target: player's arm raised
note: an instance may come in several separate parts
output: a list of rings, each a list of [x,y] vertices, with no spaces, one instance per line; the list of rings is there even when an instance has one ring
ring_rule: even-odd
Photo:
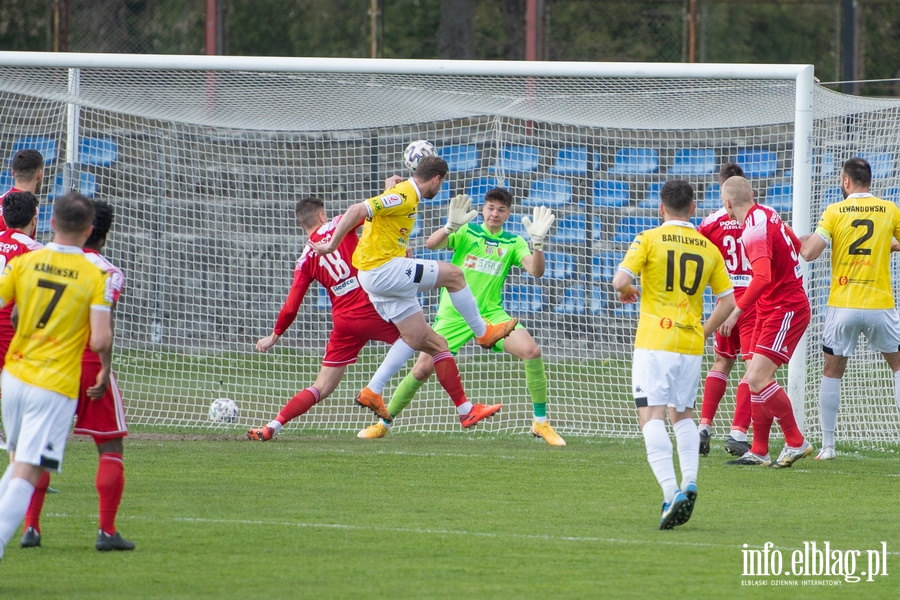
[[[555,221],[556,217],[549,208],[542,206],[534,208],[532,220],[527,216],[522,218],[523,226],[531,238],[533,254],[522,259],[522,266],[534,277],[540,277],[544,274],[545,268],[544,242],[550,228]]]
[[[448,246],[449,240],[449,236],[473,219],[478,214],[476,210],[471,210],[472,199],[468,195],[462,194],[456,196],[451,199],[448,205],[448,214],[446,224],[441,228],[435,231],[426,241],[426,247],[431,250],[437,250]]]
[[[360,202],[350,206],[341,218],[331,236],[328,240],[319,243],[308,241],[307,244],[320,255],[326,255],[334,252],[347,233],[357,228],[360,222],[369,217],[368,205],[364,202]]]

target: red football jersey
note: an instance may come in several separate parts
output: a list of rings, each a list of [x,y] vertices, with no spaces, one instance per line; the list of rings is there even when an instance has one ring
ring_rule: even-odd
[[[109,274],[107,282],[114,305],[119,300],[124,288],[125,278],[123,272],[106,258],[95,250],[88,248],[84,248],[85,257],[91,262]],[[89,345],[85,350],[83,358],[83,363],[99,363],[100,359],[98,354],[90,350]]]
[[[786,309],[809,304],[803,284],[797,249],[800,244],[793,232],[784,224],[777,211],[769,207],[758,204],[751,208],[745,219],[742,237],[744,248],[751,263],[761,257],[769,257],[771,264],[771,282],[757,299],[756,306],[761,314],[776,307]]]
[[[279,314],[273,332],[281,336],[288,329],[295,319],[303,298],[312,282],[317,281],[327,290],[332,306],[332,315],[336,317],[350,314],[354,317],[363,318],[375,317],[381,319],[359,282],[357,269],[352,265],[351,259],[359,240],[357,233],[354,229],[346,235],[335,252],[322,256],[315,253],[310,247],[306,246],[297,261],[292,285],[287,299]],[[311,242],[327,241],[342,217],[338,216],[322,226],[308,238]]]
[[[707,216],[700,224],[698,231],[713,243],[720,251],[723,256],[726,268],[731,278],[736,300],[740,298],[746,288],[750,283],[752,276],[751,263],[747,255],[741,238],[743,227],[739,222],[729,217],[725,209],[721,208]]]
[[[0,269],[5,269],[8,263],[17,256],[42,248],[44,246],[27,235],[15,229],[5,229],[0,235]],[[8,346],[15,334],[15,329],[12,324],[11,317],[15,303],[11,302],[0,309],[0,346]]]

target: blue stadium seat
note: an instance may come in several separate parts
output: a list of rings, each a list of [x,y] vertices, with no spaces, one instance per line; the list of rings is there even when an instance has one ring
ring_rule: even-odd
[[[564,147],[558,150],[555,163],[550,169],[550,173],[559,175],[580,176],[586,175],[588,170],[587,157],[587,147],[583,146],[571,146],[569,147]]]
[[[118,160],[118,145],[113,139],[104,137],[86,137],[81,139],[79,146],[78,162],[83,165],[87,165],[107,167]]]
[[[87,172],[79,172],[78,179],[75,189],[81,194],[89,198],[95,196],[97,192],[97,184],[95,175]],[[55,184],[52,189],[48,191],[47,197],[50,202],[63,195],[69,190],[64,189],[63,184],[63,174],[58,172]]]
[[[618,301],[618,299],[613,293],[612,297],[613,313],[616,318],[620,318],[638,319],[640,312],[639,310],[640,302],[629,304],[624,304]]]
[[[546,264],[544,276],[549,279],[569,279],[574,277],[576,269],[576,259],[574,255],[567,253],[554,251],[545,253],[545,258]]]
[[[504,231],[516,235],[518,235],[524,238],[529,239],[521,222],[522,216],[524,215],[514,214],[509,218],[504,225]]]
[[[503,302],[505,310],[513,316],[523,313],[530,313],[539,312],[543,309],[544,301],[544,295],[541,287],[537,285],[519,284],[506,286],[503,293]]]
[[[622,148],[616,151],[614,166],[609,170],[610,173],[621,174],[650,174],[659,172],[659,154],[657,150],[650,148]]]
[[[539,165],[539,150],[536,146],[518,145],[507,145],[502,148],[498,161],[490,168],[490,173],[520,173],[536,171]]]
[[[617,227],[613,242],[630,244],[637,235],[642,231],[658,227],[661,223],[660,217],[656,217],[633,215],[629,215],[621,218]]]
[[[551,228],[551,243],[555,247],[574,245],[583,245],[586,241],[586,217],[583,213],[578,213],[557,220]]]
[[[452,194],[449,180],[445,180],[438,194],[433,199],[422,199],[420,203],[431,205],[444,205],[448,203]],[[480,203],[483,197],[481,199],[473,197],[473,203]]]
[[[466,172],[475,170],[480,167],[480,152],[475,144],[461,144],[441,147],[437,151],[438,156],[444,159],[448,164],[450,173]]]
[[[549,208],[557,208],[565,206],[571,202],[572,194],[572,183],[564,179],[551,177],[535,181],[531,183],[528,195],[522,202],[523,206],[545,206]]]
[[[720,195],[720,187],[718,183],[712,183],[707,186],[705,192],[701,195],[695,192],[695,199],[697,202],[697,210],[701,212],[703,216],[722,207]]]
[[[703,308],[704,318],[708,318],[708,317],[712,312],[715,308],[716,300],[714,296],[711,292],[709,286],[704,290],[703,299]]]
[[[743,168],[746,178],[751,178],[772,177],[776,175],[777,167],[777,154],[773,151],[754,149],[740,149],[737,154],[735,162]]]
[[[649,185],[643,199],[638,203],[638,207],[644,209],[657,209],[661,201],[660,192],[665,182],[651,182]]]
[[[592,264],[591,279],[604,284],[609,284],[622,261],[626,253],[619,251],[609,251],[594,254],[592,258]]]
[[[12,152],[10,161],[19,150],[26,149],[34,149],[39,151],[43,157],[45,165],[54,163],[57,159],[57,145],[55,140],[49,137],[41,136],[27,136],[25,137],[16,139],[13,144]]]
[[[330,311],[331,307],[331,303],[325,287],[320,285],[316,286],[317,291],[318,291],[314,305],[317,310]]]
[[[679,176],[700,175],[715,173],[717,172],[717,161],[714,149],[704,148],[684,148],[682,149],[677,149],[675,153],[673,166],[669,171],[670,174]]]
[[[413,229],[410,235],[410,239],[418,238],[422,233],[422,222],[421,218],[417,218],[414,224]]]
[[[480,204],[483,202],[485,194],[492,189],[498,187],[505,187],[505,184],[500,180],[494,177],[480,177],[472,180],[466,188],[466,194],[473,198],[475,203]]]
[[[887,189],[881,197],[884,199],[892,201],[896,203],[900,201],[900,187],[892,187]],[[0,189],[3,189],[1,185]]]
[[[824,152],[814,152],[813,157],[813,174],[825,178],[830,178],[836,176],[838,170],[841,165],[836,159],[832,152],[826,151]]]
[[[427,248],[423,248],[414,252],[414,257],[423,259],[424,260],[432,260],[448,262],[452,259],[452,251],[448,249],[432,250]]]
[[[762,203],[780,212],[791,212],[793,203],[793,187],[791,183],[780,183],[768,186]]]
[[[844,198],[840,186],[831,186],[825,190],[823,194],[823,208],[829,205],[840,201]]]
[[[593,216],[592,241],[600,241],[603,239],[602,222],[602,217],[598,215]]]
[[[4,193],[8,190],[14,187],[14,180],[11,171],[0,171],[0,194]]]
[[[591,294],[591,299],[590,310],[591,314],[596,315],[600,314],[605,310],[607,302],[605,295],[603,285],[594,285]]]
[[[607,180],[595,180],[593,186],[593,202],[595,206],[603,207],[620,208],[626,206],[630,200],[630,191],[629,184],[623,181]]]
[[[585,314],[586,310],[586,291],[584,286],[580,284],[568,287],[564,291],[561,302],[553,308],[553,312],[558,314],[577,315]]]
[[[858,155],[868,161],[871,167],[873,181],[893,177],[895,158],[893,153],[881,152],[883,153],[861,153]]]

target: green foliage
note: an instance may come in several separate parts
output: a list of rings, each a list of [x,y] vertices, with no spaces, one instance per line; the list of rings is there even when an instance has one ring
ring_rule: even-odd
[[[267,444],[242,441],[238,434],[205,438],[136,434],[126,439],[126,489],[117,524],[123,536],[137,542],[135,552],[100,554],[92,548],[96,536],[95,447],[82,437],[69,443],[63,474],[54,475],[51,485],[62,493],[48,495],[44,508],[42,549],[20,550],[15,536],[1,565],[0,594],[3,598],[234,598],[263,596],[267,598],[658,598],[671,596],[778,597],[778,589],[752,595],[741,588],[742,543],[758,549],[769,540],[784,550],[802,547],[803,541],[828,542],[843,550],[878,548],[883,539],[894,553],[900,525],[895,517],[895,477],[900,461],[895,454],[844,455],[832,462],[804,461],[788,471],[723,466],[726,455],[718,449],[701,463],[699,501],[691,522],[672,531],[657,531],[660,497],[641,442],[573,437],[565,449],[554,449],[528,436],[483,436],[476,432],[451,435],[391,435],[385,440],[365,442],[350,435],[282,436]],[[844,584],[839,588],[793,587],[784,598],[827,598],[857,592],[868,598],[896,598],[897,587],[891,575],[870,583]]]

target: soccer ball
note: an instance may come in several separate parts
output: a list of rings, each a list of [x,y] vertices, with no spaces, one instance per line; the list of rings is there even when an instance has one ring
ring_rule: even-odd
[[[233,423],[239,418],[240,414],[239,408],[236,402],[228,398],[218,398],[211,403],[209,410],[209,420],[218,423]]]
[[[420,160],[426,156],[436,155],[436,150],[433,144],[426,140],[417,140],[410,143],[406,148],[403,155],[405,165],[409,168],[411,172],[415,172]]]

